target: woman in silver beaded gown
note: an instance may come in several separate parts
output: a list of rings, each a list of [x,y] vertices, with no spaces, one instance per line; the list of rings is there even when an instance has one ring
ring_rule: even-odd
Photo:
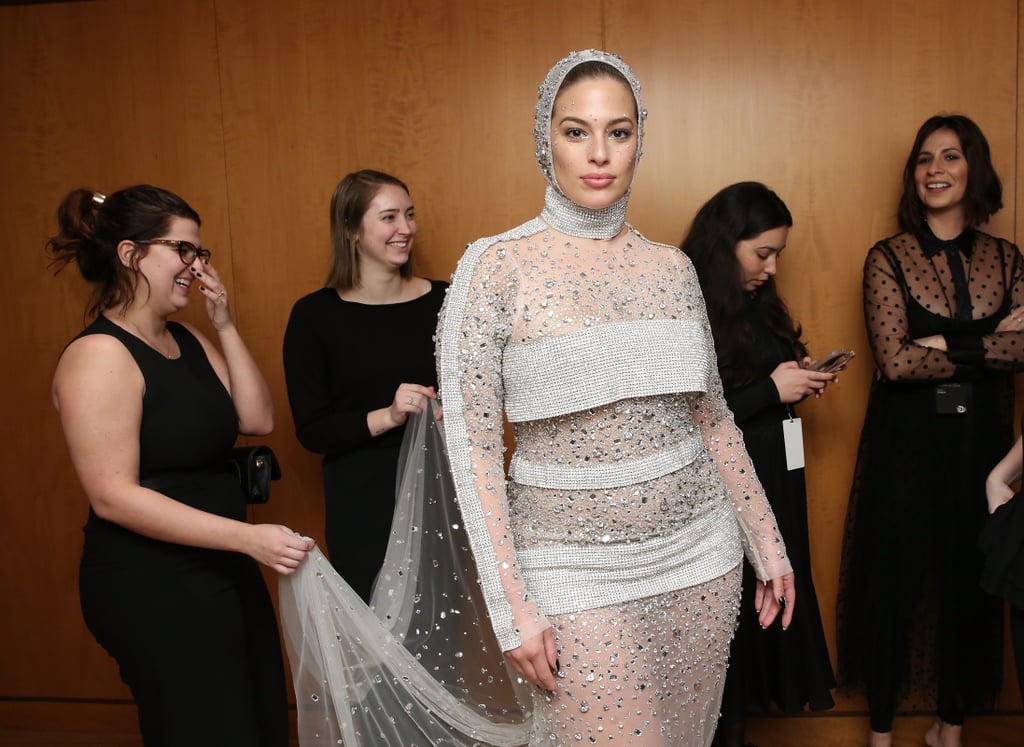
[[[535,685],[531,744],[708,745],[713,735],[740,595],[740,559],[745,548],[759,580],[755,601],[765,626],[781,611],[787,627],[795,600],[792,571],[776,524],[724,399],[703,299],[690,261],[675,248],[649,241],[624,221],[630,185],[641,150],[644,116],[638,81],[618,56],[593,50],[571,54],[553,67],[540,89],[535,126],[538,159],[548,183],[542,215],[497,237],[474,241],[459,263],[441,317],[438,339],[439,379],[444,400],[446,440],[458,499],[495,635],[511,667]],[[502,414],[513,424],[517,445],[506,480]]]

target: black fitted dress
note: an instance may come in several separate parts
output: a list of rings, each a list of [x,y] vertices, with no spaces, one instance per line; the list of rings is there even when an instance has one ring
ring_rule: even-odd
[[[100,518],[90,509],[80,570],[80,595],[84,618],[92,634],[119,664],[121,676],[137,701],[141,734],[147,747],[285,747],[288,742],[286,686],[275,613],[257,562],[242,554],[180,545],[151,539]],[[140,484],[203,511],[243,521],[247,510],[237,479],[227,466],[226,457],[236,438],[238,420],[231,398],[215,373],[199,341],[180,324],[167,324],[182,353],[178,359],[168,359],[101,315],[83,334],[109,334],[125,344],[146,380],[140,436]]]
[[[1016,246],[970,228],[954,241],[939,241],[925,225],[919,235],[901,234],[879,242],[869,252],[864,269],[864,305],[870,343],[879,371],[870,393],[846,521],[837,612],[840,685],[849,690],[867,690],[873,730],[889,732],[896,703],[909,696],[909,707],[938,707],[940,717],[950,723],[961,723],[965,712],[989,700],[999,687],[1002,664],[1002,603],[980,590],[981,559],[977,536],[986,515],[985,478],[1012,442],[1014,371],[1024,365],[1024,332],[995,332],[1000,319],[1024,301],[1024,264]],[[943,334],[949,352],[918,345],[913,340]]]
[[[787,470],[782,422],[795,414],[790,406],[782,403],[770,375],[780,363],[795,360],[791,344],[771,332],[754,303],[749,304],[748,315],[754,336],[750,354],[756,376],[750,384],[726,391],[726,399],[743,434],[745,444],[774,513],[794,569],[797,601],[791,626],[786,632],[781,629],[781,618],[766,630],[761,630],[753,604],[755,578],[749,564],[744,562],[744,585],[739,627],[733,642],[723,701],[723,724],[742,722],[747,703],[753,701],[767,707],[771,704],[786,712],[829,709],[834,705],[830,690],[836,685],[824,634],[811,568],[804,469]]]
[[[288,395],[298,439],[310,451],[324,455],[325,537],[331,563],[344,579],[364,600],[369,601],[376,576],[384,560],[395,506],[396,471],[404,427],[393,429],[373,438],[366,423],[367,412],[391,405],[398,385],[408,383],[437,387],[433,338],[447,283],[432,280],[429,293],[404,303],[374,305],[344,301],[333,288],[323,288],[298,300],[292,310],[284,340],[283,353]]]

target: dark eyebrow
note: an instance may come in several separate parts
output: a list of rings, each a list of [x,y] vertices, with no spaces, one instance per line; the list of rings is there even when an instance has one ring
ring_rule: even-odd
[[[563,117],[559,122],[559,126],[568,123],[577,123],[588,127],[590,126],[590,122],[584,119],[570,115]],[[607,124],[610,126],[614,126],[626,123],[631,125],[634,124],[632,117],[627,116],[623,116],[612,120]]]
[[[958,152],[962,153],[962,148],[954,146],[942,148],[939,151],[940,154],[950,152]],[[919,155],[933,155],[933,152],[928,150],[922,149],[919,153]]]

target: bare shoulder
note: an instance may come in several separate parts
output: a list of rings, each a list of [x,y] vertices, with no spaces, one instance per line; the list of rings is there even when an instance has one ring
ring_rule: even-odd
[[[53,380],[53,394],[55,403],[60,410],[62,400],[68,397],[79,398],[107,398],[120,391],[126,394],[136,393],[141,396],[144,384],[142,374],[128,349],[115,337],[105,334],[91,334],[77,338],[66,347],[58,361]]]
[[[73,371],[89,371],[94,369],[112,371],[129,364],[133,367],[137,368],[131,354],[122,342],[109,334],[88,334],[73,340],[63,351],[57,365],[57,374]]]

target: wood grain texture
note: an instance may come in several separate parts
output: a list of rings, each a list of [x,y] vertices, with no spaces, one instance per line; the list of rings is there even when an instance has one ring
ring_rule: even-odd
[[[843,518],[872,368],[861,313],[860,272],[865,252],[875,239],[894,233],[900,171],[918,124],[937,111],[961,111],[976,119],[988,135],[1004,186],[1004,208],[990,230],[1014,240],[1024,212],[1020,155],[1024,150],[1023,0],[935,0],[926,10],[910,0],[772,0],[643,0],[627,5],[595,1],[565,8],[534,0],[482,4],[466,0],[299,0],[285,4],[266,0],[101,0],[0,9],[0,220],[7,230],[0,284],[7,302],[0,329],[8,353],[0,363],[0,400],[7,418],[0,464],[7,481],[0,504],[0,595],[16,601],[0,619],[0,698],[125,699],[115,666],[87,633],[77,605],[77,563],[86,503],[70,468],[48,388],[61,347],[82,327],[87,290],[72,269],[52,278],[42,251],[62,195],[80,184],[107,191],[143,180],[174,189],[203,215],[203,236],[228,287],[238,323],[270,382],[278,412],[278,430],[269,438],[285,469],[272,501],[253,515],[319,536],[323,519],[319,458],[304,451],[295,439],[284,387],[280,342],[294,300],[322,285],[329,261],[328,203],[335,184],[347,172],[367,166],[395,173],[410,185],[417,210],[416,262],[422,275],[446,278],[469,240],[504,230],[538,213],[544,184],[534,161],[531,131],[537,86],[551,63],[569,50],[597,46],[620,52],[640,76],[650,118],[629,217],[646,236],[677,245],[698,206],[721,187],[738,180],[761,179],[779,192],[796,219],[780,269],[780,285],[815,354],[848,345],[861,355],[823,400],[804,405],[814,572],[831,647]],[[825,721],[765,719],[760,744],[849,744],[835,740],[803,743],[783,736],[792,725]],[[834,714],[850,735],[863,726],[863,700],[841,698]],[[49,717],[11,700],[0,711],[0,727]],[[1003,709],[1021,708],[1008,654]],[[185,317],[204,327],[201,308],[190,308]]]

